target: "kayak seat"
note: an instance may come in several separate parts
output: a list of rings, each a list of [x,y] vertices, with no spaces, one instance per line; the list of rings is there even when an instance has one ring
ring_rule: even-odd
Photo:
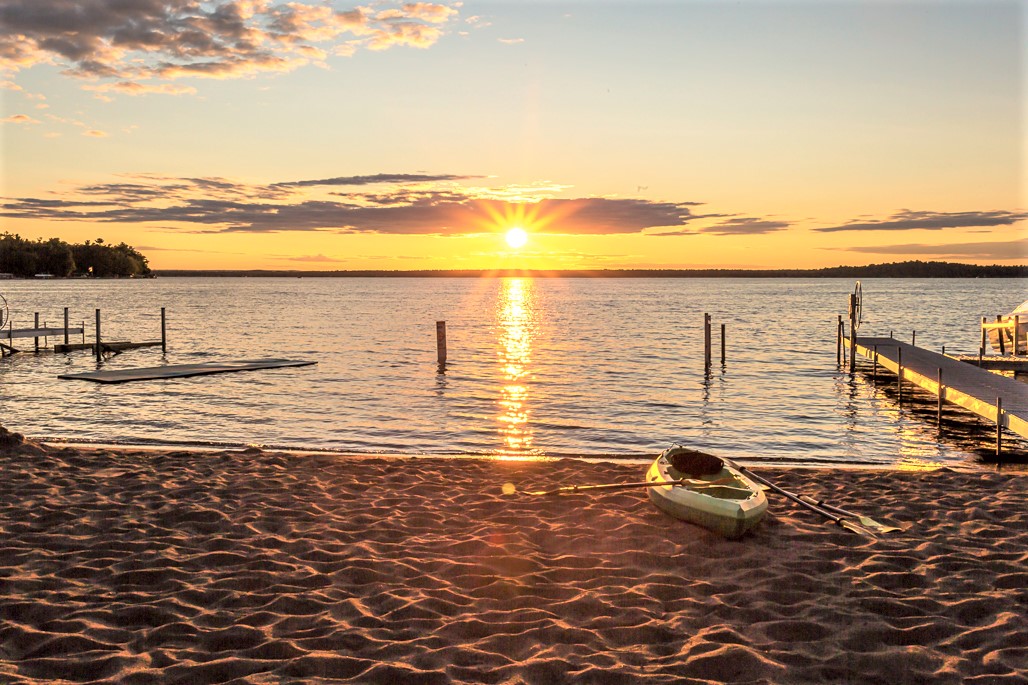
[[[676,471],[697,478],[719,474],[724,467],[724,462],[716,456],[687,448],[676,446],[667,451],[666,459]]]

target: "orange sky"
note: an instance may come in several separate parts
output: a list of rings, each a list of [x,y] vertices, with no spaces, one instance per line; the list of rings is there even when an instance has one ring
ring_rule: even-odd
[[[154,268],[384,269],[599,268],[803,268],[918,259],[1007,264],[1028,264],[1022,167],[1024,5],[1017,2],[915,3],[848,2],[512,3],[278,3],[262,0],[208,2],[188,11],[171,1],[140,6],[96,0],[99,11],[69,34],[64,4],[53,0],[8,0],[5,19],[15,35],[3,38],[3,229],[29,237],[126,242],[145,252]],[[526,245],[513,249],[503,238],[514,225],[529,233]]]

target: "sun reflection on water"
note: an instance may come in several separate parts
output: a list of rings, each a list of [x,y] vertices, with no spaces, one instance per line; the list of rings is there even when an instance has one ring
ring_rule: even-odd
[[[531,352],[536,325],[533,305],[534,287],[532,279],[511,278],[502,280],[497,301],[498,354],[503,382],[500,391],[498,423],[503,444],[499,452],[500,456],[525,457],[532,453],[533,431],[529,422],[530,412],[528,407]]]

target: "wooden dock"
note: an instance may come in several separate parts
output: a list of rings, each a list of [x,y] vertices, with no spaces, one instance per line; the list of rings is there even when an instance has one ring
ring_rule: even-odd
[[[156,367],[134,368],[58,375],[58,378],[84,380],[107,384],[146,380],[178,378],[211,374],[286,367],[293,367],[315,365],[316,361],[297,361],[281,359],[261,359],[257,360],[248,360],[160,366]]]
[[[962,407],[1024,438],[1028,438],[1028,384],[989,371],[960,360],[887,337],[858,337],[853,342],[855,351],[902,379],[920,387],[945,401]],[[847,348],[852,341],[845,337]]]

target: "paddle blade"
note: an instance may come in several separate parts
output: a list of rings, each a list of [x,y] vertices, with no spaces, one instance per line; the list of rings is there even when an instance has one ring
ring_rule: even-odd
[[[851,532],[862,535],[868,536],[873,538],[876,537],[874,533],[845,519],[839,519],[838,524],[841,527]]]
[[[858,516],[857,519],[861,525],[878,533],[886,533],[900,531],[903,529],[899,527],[885,525],[865,516]]]

